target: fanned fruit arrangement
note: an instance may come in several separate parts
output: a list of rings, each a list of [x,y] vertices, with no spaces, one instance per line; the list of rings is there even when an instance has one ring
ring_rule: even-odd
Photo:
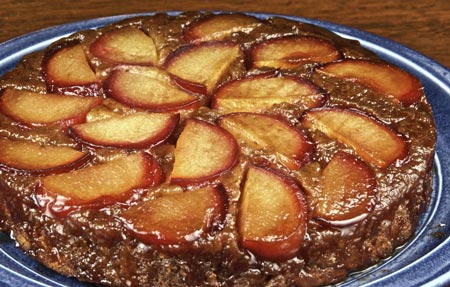
[[[418,79],[408,72],[382,60],[355,41],[342,38],[319,27],[278,17],[263,19],[244,14],[216,14],[191,12],[175,15],[159,14],[130,19],[93,30],[78,32],[26,57],[0,80],[0,227],[13,237],[26,253],[59,273],[92,283],[111,286],[315,286],[343,281],[350,272],[363,269],[389,256],[412,236],[419,219],[429,200],[436,133],[430,107]]]

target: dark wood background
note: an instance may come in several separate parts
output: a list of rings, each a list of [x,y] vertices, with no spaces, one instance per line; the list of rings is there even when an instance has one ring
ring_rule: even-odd
[[[333,0],[329,1],[321,0],[267,0],[263,1],[253,0],[229,1],[207,0],[176,0],[136,1],[90,0],[84,1],[62,0],[58,1],[42,0],[15,1],[11,0],[0,0],[0,42],[40,29],[55,25],[86,19],[123,14],[154,11],[218,10],[262,12],[299,16],[333,22],[374,33],[405,45],[431,58],[445,66],[450,68],[450,0],[445,0],[344,0]]]

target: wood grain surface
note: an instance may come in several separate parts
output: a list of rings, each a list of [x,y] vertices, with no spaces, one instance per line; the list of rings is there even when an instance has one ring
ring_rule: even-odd
[[[47,0],[30,0],[26,1],[0,0],[0,43],[21,35],[40,29],[52,26],[80,20],[123,14],[159,11],[217,10],[262,12],[298,16],[333,22],[374,33],[405,45],[433,59],[446,67],[450,67],[450,0],[403,0],[399,1],[391,0],[331,0],[327,1],[319,0],[267,0],[263,1],[251,0],[232,1],[194,0],[119,1],[101,0],[74,1],[70,0],[53,1]]]

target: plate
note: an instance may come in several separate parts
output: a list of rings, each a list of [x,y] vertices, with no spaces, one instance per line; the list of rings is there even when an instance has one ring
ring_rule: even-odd
[[[373,34],[337,24],[305,18],[270,14],[247,13],[254,16],[264,18],[274,16],[279,16],[298,21],[314,24],[333,31],[342,36],[360,41],[363,46],[376,53],[382,58],[399,66],[413,74],[421,80],[432,107],[437,126],[438,136],[436,154],[434,160],[434,176],[433,191],[430,206],[422,217],[414,237],[391,257],[370,268],[352,275],[337,286],[344,287],[362,286],[369,287],[410,286],[450,286],[450,223],[446,224],[450,216],[450,70],[423,55],[400,44]],[[0,286],[47,286],[71,286],[84,287],[93,286],[58,274],[25,255],[6,234],[0,232]],[[77,31],[94,28],[135,16],[152,15],[153,13],[132,14],[100,18],[57,26],[31,33],[0,44],[0,75],[13,68],[22,56],[45,47],[54,41]],[[179,12],[170,12],[171,15]]]

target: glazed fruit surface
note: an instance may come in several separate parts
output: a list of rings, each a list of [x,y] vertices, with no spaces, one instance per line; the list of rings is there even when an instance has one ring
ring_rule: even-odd
[[[281,18],[260,19],[244,14],[214,14],[192,12],[173,16],[163,14],[131,19],[94,30],[78,32],[26,57],[0,80],[0,201],[1,229],[8,231],[27,253],[60,273],[93,283],[115,286],[314,286],[342,281],[350,271],[363,269],[390,255],[410,238],[429,199],[436,132],[430,108],[419,80],[407,72],[382,60],[355,41],[344,39],[322,28]]]

